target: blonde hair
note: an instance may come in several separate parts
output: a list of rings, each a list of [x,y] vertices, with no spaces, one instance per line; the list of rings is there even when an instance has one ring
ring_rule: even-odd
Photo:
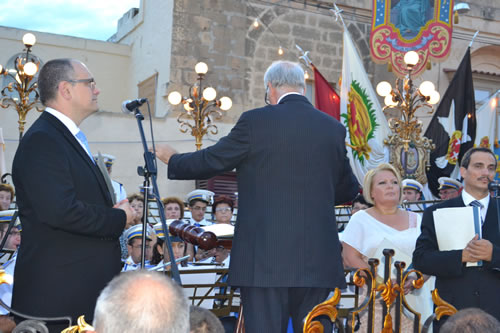
[[[399,173],[392,165],[387,163],[384,163],[377,166],[376,168],[369,170],[365,176],[363,184],[363,196],[368,203],[375,205],[375,204],[371,196],[372,189],[373,185],[373,179],[379,172],[384,171],[388,171],[392,173],[396,177],[398,181],[399,191],[399,204],[402,200],[402,182],[401,177]]]

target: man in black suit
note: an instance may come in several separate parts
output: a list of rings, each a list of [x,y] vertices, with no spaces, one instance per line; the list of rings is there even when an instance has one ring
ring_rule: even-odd
[[[98,110],[97,98],[99,91],[91,74],[83,63],[70,59],[55,59],[46,63],[40,72],[38,82],[41,101],[47,108],[24,135],[17,150],[13,164],[13,178],[17,193],[17,200],[22,227],[22,240],[15,269],[12,306],[15,310],[34,316],[52,317],[69,315],[74,319],[83,314],[87,320],[91,320],[96,301],[100,292],[113,277],[120,272],[120,247],[118,239],[124,228],[126,221],[132,219],[133,214],[126,199],[113,207],[111,197],[102,174],[93,161],[87,141],[78,127],[83,120]],[[66,325],[51,325],[51,332],[60,332]]]
[[[494,153],[486,148],[473,148],[465,153],[461,163],[460,172],[465,184],[464,189],[460,196],[430,207],[424,211],[421,229],[421,234],[417,240],[416,247],[413,256],[413,263],[415,268],[423,273],[436,276],[436,287],[441,297],[458,309],[477,307],[500,319],[500,243],[499,222],[497,216],[497,206],[495,200],[489,196],[488,184],[495,176],[497,163]],[[437,209],[453,207],[475,206],[480,207],[480,219],[485,222],[482,225],[482,238],[478,240],[478,234],[463,249],[447,251],[440,251],[437,241],[433,213]],[[434,331],[438,332],[443,320],[434,323]],[[467,266],[467,263],[477,263],[482,261],[481,266]],[[450,233],[453,229],[453,221],[449,220]]]
[[[156,155],[168,165],[168,175],[169,179],[205,179],[235,168],[237,172],[239,199],[238,214],[231,256],[229,279],[230,284],[241,288],[246,332],[286,332],[288,321],[291,315],[295,332],[302,331],[302,320],[315,305],[325,300],[331,289],[345,285],[341,255],[341,246],[338,239],[334,205],[351,200],[358,191],[358,184],[350,167],[345,148],[345,127],[333,118],[314,108],[304,95],[305,91],[304,73],[299,64],[282,61],[274,63],[268,68],[264,77],[266,93],[271,105],[244,112],[229,134],[213,146],[193,153],[179,154],[169,146],[161,146]]]

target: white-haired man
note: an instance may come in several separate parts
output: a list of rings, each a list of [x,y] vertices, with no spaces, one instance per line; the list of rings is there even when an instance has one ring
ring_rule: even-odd
[[[141,270],[122,273],[113,279],[102,292],[99,297],[95,308],[93,325],[96,333],[135,333],[139,332],[158,333],[189,333],[189,309],[187,301],[180,287],[166,276],[159,273]]]
[[[169,146],[160,146],[156,154],[162,161],[169,164],[168,175],[170,179],[205,179],[236,168],[239,194],[239,207],[230,264],[229,284],[240,287],[246,332],[273,333],[286,332],[288,321],[291,316],[295,332],[302,331],[303,319],[312,308],[327,297],[331,289],[346,286],[338,238],[334,206],[353,199],[358,191],[358,184],[349,165],[345,145],[345,127],[332,117],[314,108],[304,95],[305,91],[304,71],[298,63],[280,61],[272,64],[267,70],[264,76],[267,106],[244,112],[229,134],[210,147],[193,153],[179,154]]]

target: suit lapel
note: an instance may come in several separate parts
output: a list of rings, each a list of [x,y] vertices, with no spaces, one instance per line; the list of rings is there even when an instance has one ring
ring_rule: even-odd
[[[497,200],[490,196],[490,201],[488,207],[484,225],[483,226],[483,235],[486,239],[493,240],[497,241],[496,244],[498,244],[498,239],[500,238],[498,217],[496,201]]]
[[[55,127],[63,136],[66,140],[75,150],[80,156],[83,160],[86,165],[90,168],[96,177],[98,181],[100,188],[107,200],[107,204],[112,205],[112,201],[103,176],[101,172],[98,168],[90,159],[86,151],[82,147],[78,141],[63,123],[61,123],[58,119],[47,112],[43,112],[41,116]]]

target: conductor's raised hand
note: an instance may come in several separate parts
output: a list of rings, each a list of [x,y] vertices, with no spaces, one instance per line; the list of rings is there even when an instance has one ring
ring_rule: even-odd
[[[155,153],[156,157],[166,164],[168,164],[171,157],[173,155],[179,153],[173,148],[167,144],[163,144],[155,146],[156,151],[153,151],[151,147],[150,151],[154,153]]]

